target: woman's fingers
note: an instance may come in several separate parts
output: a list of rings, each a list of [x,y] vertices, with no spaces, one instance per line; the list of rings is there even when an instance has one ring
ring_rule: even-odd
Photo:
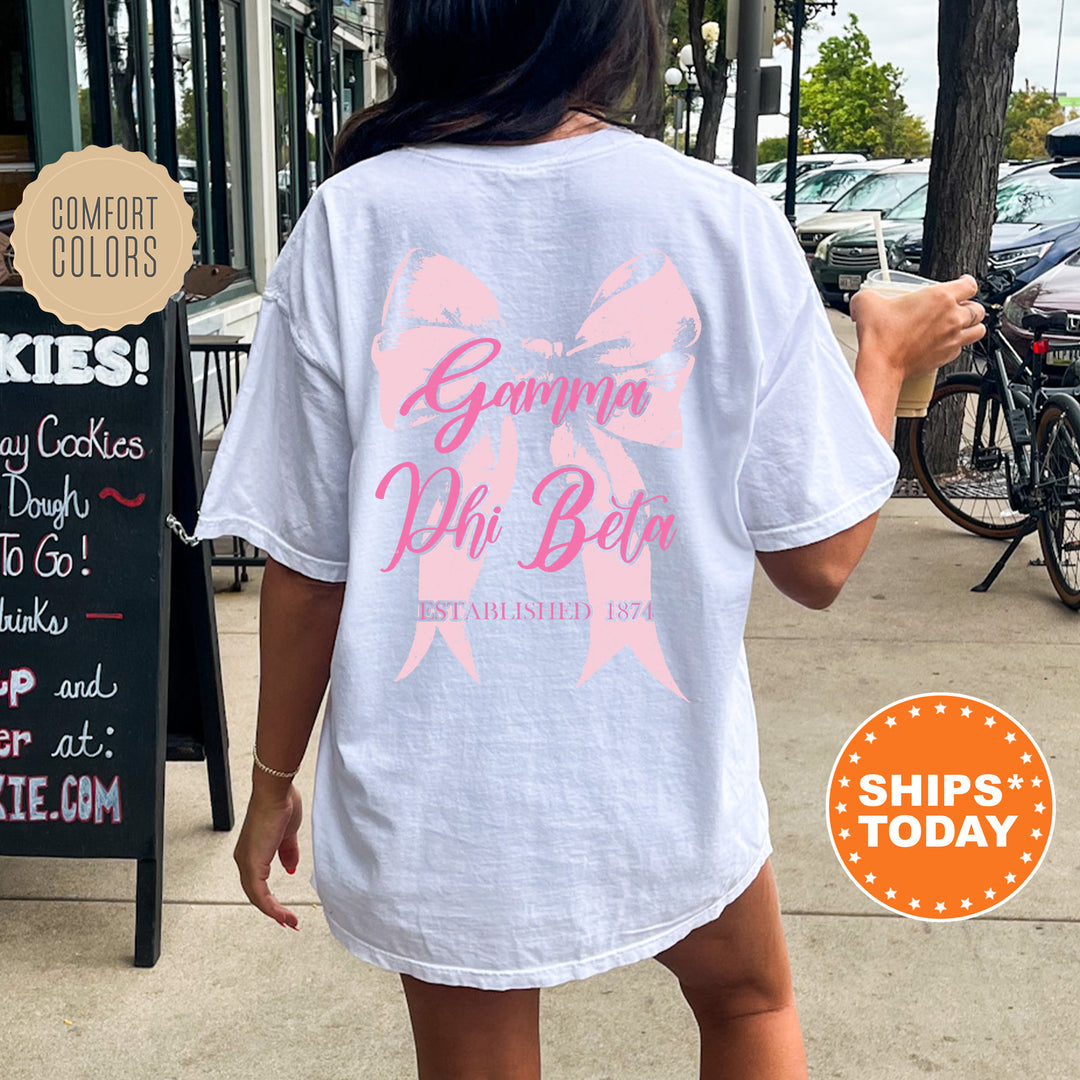
[[[281,925],[298,929],[298,920],[295,914],[279,902],[270,889],[268,883],[273,861],[276,855],[289,873],[295,872],[299,859],[298,831],[302,818],[302,805],[299,794],[291,786],[284,799],[267,799],[254,790],[234,853],[244,893],[254,906]]]
[[[241,886],[249,901],[264,914],[283,925],[298,929],[298,918],[294,913],[279,902],[269,888],[268,883],[270,864],[254,866],[244,864],[242,854],[238,854],[237,860],[240,871]]]

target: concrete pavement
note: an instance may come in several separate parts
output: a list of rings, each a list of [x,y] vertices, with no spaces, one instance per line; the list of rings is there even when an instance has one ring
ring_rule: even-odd
[[[813,1078],[835,1080],[904,1080],[932,1075],[961,1080],[1018,1075],[1046,1080],[1074,1080],[1080,1072],[1080,885],[1080,836],[1075,826],[1080,775],[1080,618],[1058,603],[1031,539],[986,596],[970,592],[1001,549],[950,526],[924,499],[892,499],[869,551],[834,608],[812,613],[786,601],[759,575],[747,630],[747,648],[758,706],[763,775],[771,806],[774,858]],[[163,954],[154,970],[132,968],[134,863],[0,858],[0,1060],[6,1080],[57,1076],[117,1080],[288,1077],[292,1080],[407,1079],[415,1075],[406,1008],[398,977],[354,959],[332,940],[306,880],[307,839],[296,880],[278,871],[271,886],[300,912],[301,934],[281,929],[245,904],[231,859],[233,836],[211,831],[204,766],[190,762],[168,765]],[[1022,894],[988,916],[959,924],[931,925],[890,915],[862,895],[845,877],[826,836],[823,802],[829,770],[844,740],[865,717],[896,698],[932,689],[961,691],[992,701],[1027,726],[1051,762],[1059,815],[1046,861]],[[651,959],[542,993],[541,1016],[545,1075],[555,1080],[689,1080],[697,1075],[697,1030],[670,974]],[[238,814],[246,803],[256,696],[258,573],[242,593],[219,592],[217,605]],[[309,800],[313,751],[298,782]],[[232,575],[217,571],[223,591]]]

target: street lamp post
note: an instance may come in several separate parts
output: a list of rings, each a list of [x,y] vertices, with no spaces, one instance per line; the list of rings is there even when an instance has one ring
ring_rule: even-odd
[[[785,213],[793,228],[796,223],[795,200],[795,188],[798,151],[799,114],[800,104],[800,76],[802,36],[807,21],[826,8],[832,14],[836,14],[836,0],[775,0],[777,11],[790,17],[792,24],[792,50],[791,95],[787,155],[787,168],[785,198]]]
[[[686,114],[686,128],[684,140],[684,152],[690,156],[690,117],[693,97],[697,85],[697,81],[692,60],[692,45],[686,44],[680,52],[678,57],[679,67],[672,67],[667,69],[664,76],[665,82],[674,93],[678,92],[677,87],[685,80],[686,84],[683,92],[685,96]],[[677,131],[675,136],[677,144]]]

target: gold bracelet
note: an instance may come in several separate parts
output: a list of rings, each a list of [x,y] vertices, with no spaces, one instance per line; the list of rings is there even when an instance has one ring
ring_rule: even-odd
[[[281,778],[290,779],[296,776],[299,771],[299,767],[295,770],[288,772],[271,769],[260,760],[257,753],[257,744],[253,744],[253,755],[255,765],[261,770],[270,775]]]

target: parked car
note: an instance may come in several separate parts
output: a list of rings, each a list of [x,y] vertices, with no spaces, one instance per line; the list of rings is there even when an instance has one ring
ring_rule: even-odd
[[[997,203],[997,216],[992,235],[990,263],[994,268],[1011,270],[1016,276],[1018,290],[1060,263],[1080,247],[1080,160],[1062,162],[1042,162],[1020,168],[999,184]],[[898,264],[900,269],[912,269],[922,262],[922,232],[920,228],[901,244],[902,256]]]
[[[875,210],[883,213],[892,209],[928,182],[930,159],[921,159],[884,169],[866,177],[853,187],[826,212],[806,220],[797,227],[797,234],[808,260],[812,260],[820,244],[829,236],[844,229],[863,226],[868,222],[867,213]]]
[[[1049,132],[1045,142],[1047,152],[1050,157],[1057,158],[1075,158],[1080,157],[1080,118],[1060,125]]]
[[[1069,258],[1008,298],[1003,308],[1002,330],[1021,356],[1025,356],[1033,334],[1022,326],[1023,317],[1030,313],[1069,312],[1066,333],[1046,335],[1051,349],[1046,359],[1051,380],[1060,383],[1062,378],[1072,385],[1080,384],[1080,250]]]
[[[1001,181],[998,188],[997,220],[992,231],[990,265],[998,269],[1008,269],[1016,275],[1018,290],[1080,249],[1080,162],[1060,163],[1047,162],[1025,167]],[[872,227],[865,225],[834,234],[820,244],[811,263],[812,273],[826,301],[842,308],[846,296],[858,289],[866,274],[880,265]],[[928,187],[923,187],[883,217],[882,223],[890,267],[907,272],[920,273],[924,224]]]
[[[876,240],[876,231],[873,226],[865,223],[853,228],[844,229],[826,236],[819,244],[810,263],[812,274],[824,299],[833,306],[845,308],[847,296],[859,289],[866,275],[881,265]],[[903,257],[903,245],[915,234],[921,239],[927,201],[928,184],[924,184],[882,216],[882,230],[890,268],[897,268]],[[910,272],[918,273],[917,267]]]
[[[796,179],[807,173],[831,167],[835,165],[863,161],[867,160],[865,155],[859,154],[813,154],[799,156],[796,160]],[[763,193],[771,197],[786,186],[787,164],[786,159],[772,164],[772,168],[757,178],[757,186]]]
[[[795,190],[795,211],[797,224],[811,217],[817,216],[825,212],[857,183],[873,173],[904,163],[902,159],[883,159],[877,160],[842,164],[804,174],[797,182]],[[786,189],[783,188],[771,197],[778,202],[785,201]]]

